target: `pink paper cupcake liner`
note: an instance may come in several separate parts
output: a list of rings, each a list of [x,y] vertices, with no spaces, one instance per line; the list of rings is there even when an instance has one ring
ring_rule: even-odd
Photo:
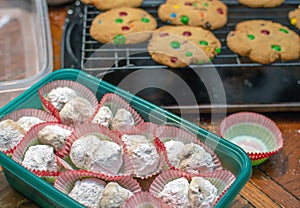
[[[136,128],[132,128],[126,131],[126,134],[129,135],[142,135],[144,136],[153,143],[159,156],[159,160],[158,165],[156,171],[155,171],[150,174],[146,174],[142,172],[138,172],[135,168],[134,175],[136,177],[142,179],[147,179],[153,176],[158,174],[164,169],[165,159],[165,154],[164,149],[159,146],[158,145],[154,134],[154,130],[155,130],[157,126],[155,124],[146,122],[137,126]],[[125,142],[124,141],[125,147],[126,148],[128,148]],[[132,160],[133,165],[134,167],[134,163]]]
[[[123,176],[126,175],[131,175],[133,172],[133,167],[124,144],[117,134],[105,127],[97,124],[83,124],[75,127],[73,132],[72,133],[67,139],[65,147],[60,151],[56,153],[58,155],[66,161],[70,163],[72,163],[70,158],[69,157],[72,145],[76,140],[85,135],[97,135],[101,137],[99,139],[111,141],[116,143],[122,147],[123,151],[123,164],[118,174]],[[74,164],[69,164],[76,169],[78,169],[79,168],[75,168]]]
[[[61,125],[57,123],[46,122],[48,123],[43,123],[35,125],[34,127],[29,130],[23,138],[18,144],[15,150],[12,155],[12,159],[19,163],[19,164],[23,166],[22,163],[23,160],[26,152],[29,147],[41,144],[38,139],[37,136],[38,132],[46,126],[49,125]],[[24,167],[28,169],[35,174],[43,178],[52,178],[51,180],[53,181],[53,177],[55,177],[59,175],[61,171],[66,170],[66,169],[59,161],[59,159],[56,155],[55,161],[56,159],[57,167],[58,167],[57,171],[49,171],[34,169],[29,168],[25,166]]]
[[[123,108],[131,113],[132,116],[134,120],[134,126],[136,126],[144,122],[144,121],[140,115],[127,103],[124,99],[117,95],[112,93],[107,93],[101,98],[100,103],[96,112],[95,113],[92,117],[92,119],[88,119],[90,123],[96,115],[98,111],[101,107],[105,106],[109,107],[113,114],[114,116],[118,109],[119,109]]]
[[[218,201],[219,201],[229,188],[231,185],[235,180],[235,176],[230,172],[226,170],[219,170],[212,172],[201,174],[191,174],[176,170],[168,170],[166,171],[165,171],[155,178],[149,189],[149,192],[153,195],[157,197],[158,197],[160,192],[163,190],[165,185],[171,181],[175,180],[175,179],[183,177],[185,178],[190,182],[193,177],[201,177],[211,182],[217,189],[217,195],[218,195],[214,203],[214,205],[216,205]]]
[[[266,148],[265,150],[254,151],[256,152],[245,150],[252,161],[262,160],[267,158],[277,153],[283,146],[283,138],[280,130],[274,121],[263,115],[257,113],[251,112],[240,112],[231,115],[227,117],[221,122],[219,130],[219,135],[224,138],[230,141],[235,138],[239,136],[245,136],[251,138],[255,137],[255,141],[254,140],[249,143],[245,143],[245,145],[250,145],[263,143]],[[257,143],[256,139],[260,141]]]
[[[160,208],[172,208],[171,206],[167,205],[164,201],[148,192],[139,192],[133,196],[126,202],[122,208]]]
[[[188,132],[184,129],[172,126],[161,126],[156,128],[155,133],[156,138],[159,138],[156,141],[157,146],[158,146],[164,150],[165,154],[165,160],[171,170],[172,169],[179,170],[178,168],[171,164],[171,163],[168,158],[166,149],[164,145],[164,143],[171,140],[184,142],[182,143],[187,144],[188,144],[192,143],[197,144],[204,148],[205,151],[211,155],[214,166],[213,171],[222,169],[222,166],[220,161],[218,157],[210,147],[203,143],[194,135]]]
[[[117,183],[124,188],[128,189],[129,190],[133,193],[138,193],[142,190],[138,182],[131,177],[129,176],[118,176],[114,177],[103,174],[100,174],[88,171],[82,170],[73,170],[75,171],[70,171],[62,173],[56,178],[54,185],[55,188],[68,195],[74,186],[76,182],[76,181],[88,178],[96,178],[101,180],[105,182],[106,183],[111,182],[115,182]]]
[[[37,109],[29,108],[25,108],[13,112],[7,115],[3,118],[0,120],[3,121],[9,119],[14,121],[16,122],[21,118],[25,116],[28,117],[33,117],[38,118],[44,122],[41,123],[48,122],[53,122],[58,123],[59,121],[58,119],[51,114],[44,111]],[[16,148],[16,146],[14,146],[14,147],[8,150],[2,151],[6,154],[10,156],[11,156]],[[30,127],[33,128],[34,126]]]
[[[77,93],[78,97],[84,98],[85,99],[89,101],[96,111],[96,110],[98,106],[98,101],[95,95],[90,89],[79,83],[74,81],[66,80],[56,80],[45,85],[38,90],[38,93],[42,103],[45,109],[52,113],[54,116],[60,120],[60,115],[58,109],[55,108],[53,104],[46,99],[47,94],[52,90],[57,88],[60,87],[67,87],[74,90]]]

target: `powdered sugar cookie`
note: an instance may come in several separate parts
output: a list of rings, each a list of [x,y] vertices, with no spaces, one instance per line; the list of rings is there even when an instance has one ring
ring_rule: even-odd
[[[242,56],[248,56],[252,60],[264,64],[268,64],[276,61],[277,60],[281,60],[285,61],[292,60],[299,58],[300,54],[300,38],[296,33],[285,26],[275,22],[264,20],[251,20],[238,23],[235,30],[230,32],[227,37],[227,44],[230,49],[234,52]]]

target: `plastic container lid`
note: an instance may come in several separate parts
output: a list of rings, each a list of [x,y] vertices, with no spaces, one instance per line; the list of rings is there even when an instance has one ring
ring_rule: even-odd
[[[1,95],[0,107],[7,103],[23,91],[44,77],[52,71],[53,65],[52,43],[48,15],[48,10],[46,1],[34,0],[30,1],[18,0],[4,0],[0,2],[0,85],[0,97]]]

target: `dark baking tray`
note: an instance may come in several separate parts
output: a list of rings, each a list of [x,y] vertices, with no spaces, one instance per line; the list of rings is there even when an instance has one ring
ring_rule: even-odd
[[[241,57],[230,51],[226,44],[226,36],[230,30],[233,30],[239,21],[254,19],[264,19],[276,21],[286,26],[300,34],[299,30],[289,24],[288,12],[297,7],[300,1],[288,0],[278,8],[249,8],[240,4],[236,1],[222,1],[228,5],[228,22],[225,27],[212,31],[222,41],[222,52],[213,60],[212,64],[200,65],[193,65],[183,69],[172,69],[155,63],[147,53],[147,42],[117,48],[111,45],[103,45],[93,40],[89,34],[89,27],[94,17],[100,12],[92,6],[86,6],[76,1],[68,11],[64,31],[62,45],[61,68],[78,68],[118,86],[162,107],[173,111],[202,112],[232,111],[250,110],[262,112],[287,111],[300,111],[300,59],[287,62],[279,61],[269,65],[263,65],[253,62],[247,58]],[[157,8],[162,1],[145,1],[142,7],[156,17],[160,26],[165,25],[157,17]]]

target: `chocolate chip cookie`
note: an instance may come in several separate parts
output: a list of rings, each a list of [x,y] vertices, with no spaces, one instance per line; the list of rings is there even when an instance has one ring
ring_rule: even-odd
[[[146,40],[150,37],[152,31],[157,28],[157,23],[154,17],[144,10],[139,8],[122,7],[120,8],[112,9],[108,11],[102,13],[96,16],[93,21],[90,29],[90,33],[91,37],[98,41],[102,43],[108,43],[112,41],[116,45],[133,44],[142,42]]]
[[[300,29],[300,6],[299,4],[297,9],[296,7],[296,9],[289,12],[288,16],[290,20],[290,23],[299,29]]]
[[[248,56],[252,61],[264,64],[269,64],[277,60],[281,60],[285,61],[292,60],[299,58],[300,54],[300,38],[296,33],[285,26],[275,22],[264,20],[251,20],[247,21],[241,22],[236,25],[235,31],[231,31],[227,36],[227,44],[230,49],[234,52],[242,56]]]
[[[200,26],[206,29],[214,30],[223,26],[227,23],[227,7],[222,1],[216,0],[192,0],[194,1],[186,0],[182,1],[174,0],[168,0],[163,4],[159,6],[158,12],[158,16],[163,22],[167,22],[173,25],[181,25]]]
[[[239,0],[239,4],[240,3],[247,6],[255,8],[265,7],[266,8],[276,7],[280,5],[285,1],[283,0]]]
[[[144,0],[81,0],[83,3],[88,4],[93,4],[97,9],[102,10],[107,10],[115,8],[124,7],[138,7],[142,5],[143,1]]]
[[[181,68],[193,63],[198,64],[206,63],[210,62],[212,58],[221,52],[221,42],[217,39],[213,33],[200,27],[184,26],[164,26],[154,31],[148,45],[148,50],[153,60],[161,64],[174,68]]]

